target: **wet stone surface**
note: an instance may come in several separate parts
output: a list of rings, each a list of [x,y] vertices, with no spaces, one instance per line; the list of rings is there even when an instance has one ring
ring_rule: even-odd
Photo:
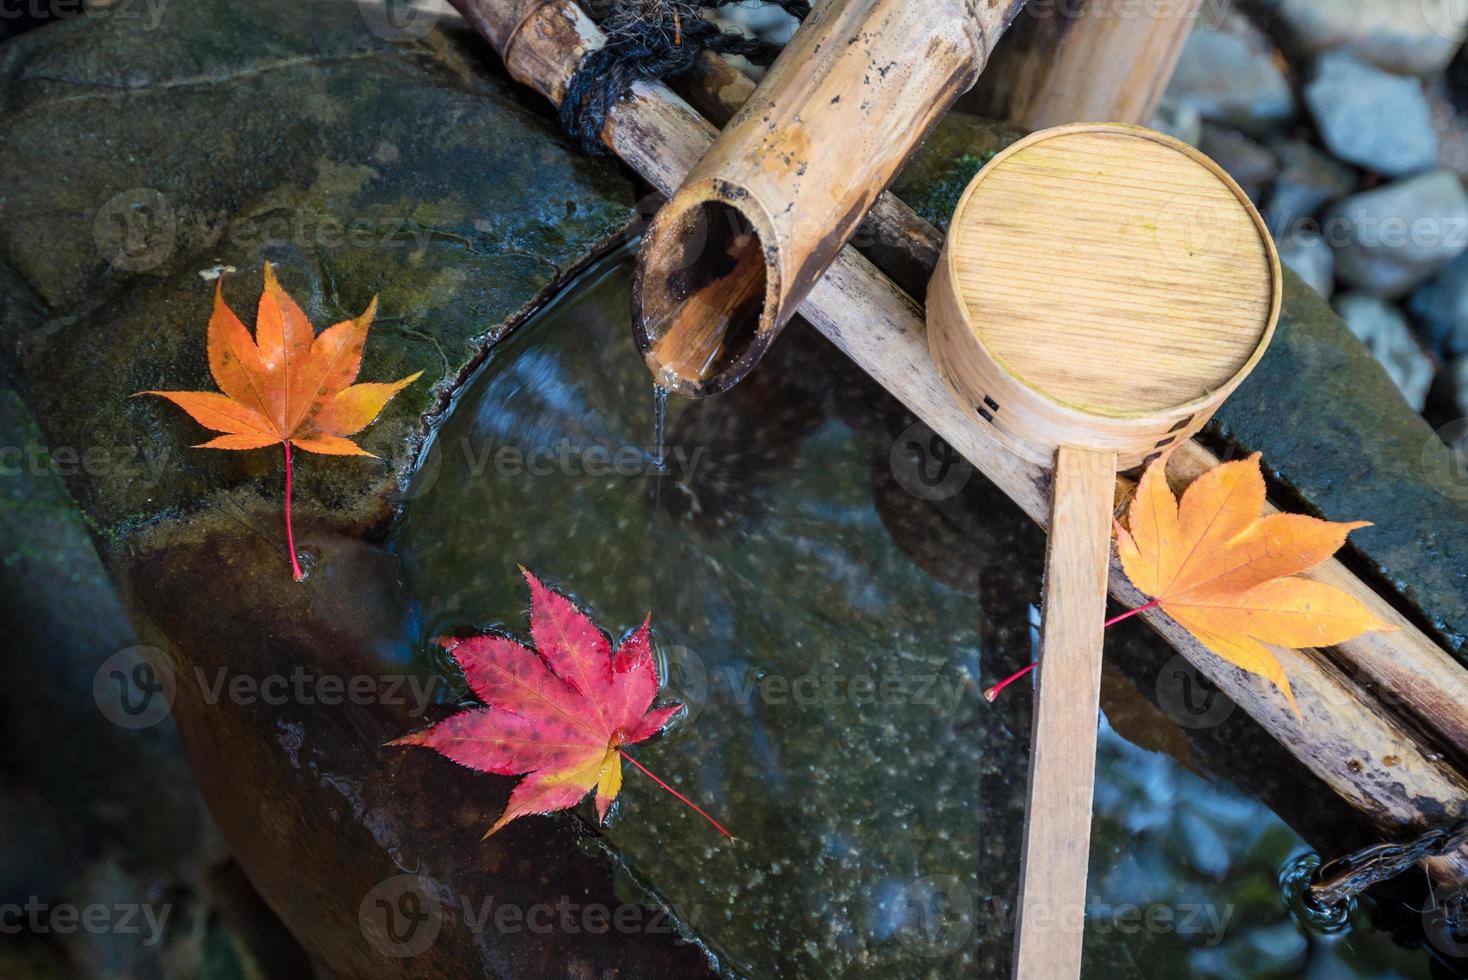
[[[363,379],[395,378],[422,369],[425,378],[397,397],[363,442],[385,462],[313,459],[300,467],[299,511],[359,525],[384,518],[383,498],[411,460],[423,430],[420,419],[475,359],[488,339],[614,238],[633,216],[631,185],[611,161],[587,159],[564,143],[534,97],[487,67],[477,40],[460,29],[394,45],[373,32],[355,3],[205,3],[170,8],[153,31],[125,18],[84,17],[50,26],[7,45],[0,66],[7,135],[0,148],[8,188],[0,200],[0,285],[6,310],[0,340],[26,382],[26,393],[51,445],[92,453],[92,468],[110,470],[71,484],[104,535],[120,535],[164,512],[247,511],[280,493],[280,453],[193,452],[203,431],[170,405],[130,395],[143,389],[211,389],[203,345],[215,278],[224,273],[226,298],[251,323],[264,261],[271,261],[318,328],[357,314],[377,294],[381,308],[365,353]]]

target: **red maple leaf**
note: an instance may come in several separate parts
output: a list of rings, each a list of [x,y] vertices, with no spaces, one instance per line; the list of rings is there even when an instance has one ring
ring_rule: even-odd
[[[660,686],[652,655],[648,621],[623,641],[614,654],[608,637],[566,597],[548,588],[524,567],[520,568],[531,588],[531,632],[535,650],[505,636],[486,634],[466,638],[442,637],[437,640],[458,663],[472,692],[486,705],[459,713],[430,728],[387,744],[427,746],[465,767],[501,775],[525,775],[512,792],[506,811],[484,836],[489,837],[517,817],[569,809],[595,788],[598,817],[602,822],[621,787],[624,758],[707,819],[726,836],[730,833],[685,797],[659,779],[623,750],[660,732],[683,707],[678,703],[652,708]]]

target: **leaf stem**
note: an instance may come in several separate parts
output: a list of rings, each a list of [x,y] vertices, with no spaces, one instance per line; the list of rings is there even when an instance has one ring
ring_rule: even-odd
[[[728,830],[701,808],[671,786],[654,774],[624,750],[618,749],[620,755],[660,786],[691,808],[711,824],[722,834],[731,840],[737,839]]]
[[[293,480],[292,457],[292,447],[289,440],[283,441],[285,465],[285,481],[284,514],[288,547],[294,580],[298,582],[303,580],[305,575],[297,560],[292,524],[291,509]]]
[[[1004,689],[1032,672],[1039,664],[1032,663],[1009,677],[985,690],[984,696],[988,702],[994,702]],[[1103,624],[1103,628],[1107,628],[1151,609],[1156,608],[1160,605],[1160,600],[1154,599],[1143,605],[1137,607],[1108,620]]]
[[[994,702],[1004,689],[1031,673],[1037,667],[1037,663],[1032,663],[984,691],[984,696],[987,701]]]
[[[1127,611],[1107,621],[1103,624],[1103,628],[1108,628],[1123,621],[1147,611],[1156,608],[1160,605],[1160,599],[1154,599],[1145,604]]]

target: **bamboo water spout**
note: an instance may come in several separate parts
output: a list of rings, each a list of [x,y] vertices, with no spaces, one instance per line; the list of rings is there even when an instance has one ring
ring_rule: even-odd
[[[766,78],[651,223],[638,264],[633,317],[636,340],[659,384],[694,398],[724,390],[745,376],[803,301],[938,117],[976,80],[993,43],[1023,4],[1017,0],[852,0],[818,5],[774,64]]]

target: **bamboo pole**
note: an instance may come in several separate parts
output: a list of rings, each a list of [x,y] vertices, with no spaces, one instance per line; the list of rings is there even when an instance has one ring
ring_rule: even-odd
[[[1143,5],[1131,0],[1033,0],[1006,34],[977,85],[961,101],[962,109],[990,118],[1007,120],[1030,130],[1083,121],[1113,121],[1144,124],[1152,117],[1175,68],[1185,42],[1195,22],[1203,0],[1157,0]]]
[[[978,76],[992,46],[1024,0],[847,0],[816,5],[745,105],[735,115],[651,223],[644,236],[633,287],[633,323],[638,344],[659,384],[692,398],[718,392],[738,382],[759,359],[937,119]]]
[[[1279,651],[1302,713],[1298,720],[1272,685],[1220,661],[1162,613],[1152,610],[1142,616],[1207,678],[1242,707],[1323,782],[1394,837],[1414,835],[1468,810],[1468,779],[1444,760],[1442,749],[1424,743],[1332,659],[1312,651]],[[923,309],[848,245],[812,289],[799,313],[971,462],[1043,527],[1048,519],[1049,475],[1043,468],[1012,457],[950,396],[929,357]],[[499,49],[512,76],[557,102],[581,56],[604,42],[594,23],[569,0],[451,0],[470,23]],[[716,129],[661,82],[638,81],[608,115],[603,134],[604,143],[659,190],[670,194],[713,142]],[[1354,641],[1339,648],[1355,671],[1377,672],[1396,695],[1445,728],[1464,732],[1464,720],[1449,706],[1468,704],[1456,691],[1468,689],[1461,667],[1358,579],[1328,561],[1314,576],[1334,576],[1404,631],[1385,636],[1389,655],[1375,642]],[[1435,876],[1449,883],[1468,881],[1468,856],[1460,852],[1427,862]],[[1131,608],[1145,603],[1113,560],[1108,584],[1113,598]],[[1206,462],[1208,451],[1185,442],[1173,456],[1186,466]],[[1433,685],[1438,695],[1425,698],[1397,684],[1417,677]]]

